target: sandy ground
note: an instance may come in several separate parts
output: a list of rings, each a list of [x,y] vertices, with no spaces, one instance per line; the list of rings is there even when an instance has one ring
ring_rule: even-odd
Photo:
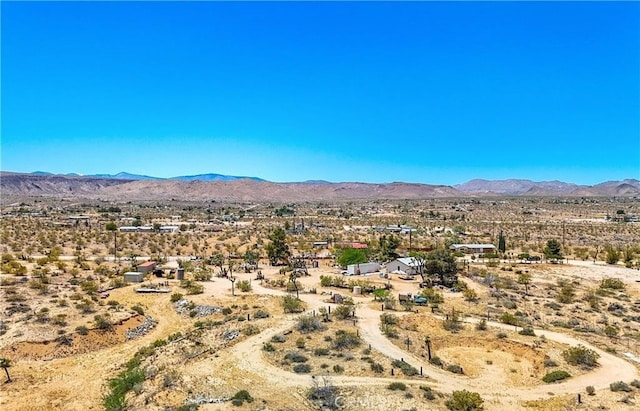
[[[568,345],[582,344],[600,353],[600,366],[589,372],[553,385],[520,386],[511,381],[503,369],[494,366],[493,372],[484,372],[469,376],[459,376],[429,365],[425,358],[400,348],[383,335],[379,327],[380,309],[372,307],[371,297],[353,297],[357,307],[357,326],[360,336],[377,351],[393,359],[402,358],[416,367],[424,367],[424,378],[404,378],[387,374],[381,377],[332,376],[333,384],[354,391],[347,409],[401,409],[412,402],[399,395],[391,394],[383,387],[393,381],[401,381],[412,387],[427,385],[438,391],[448,393],[454,390],[466,389],[480,393],[486,402],[486,409],[525,410],[524,401],[548,400],[553,392],[554,397],[573,396],[584,392],[586,386],[591,385],[599,390],[597,401],[616,401],[607,388],[612,381],[628,381],[640,378],[637,364],[611,354],[569,335],[545,330],[536,330],[537,335],[544,335],[549,340]],[[71,410],[101,410],[101,398],[105,391],[105,384],[138,349],[170,334],[191,327],[193,320],[177,314],[169,302],[169,295],[141,296],[128,287],[112,291],[113,297],[124,304],[139,303],[142,297],[146,313],[159,320],[158,326],[150,333],[138,339],[70,357],[48,360],[18,359],[10,369],[14,381],[2,386],[0,405],[3,409],[28,410],[58,409]],[[189,365],[185,372],[190,379],[211,378],[230,389],[246,387],[256,396],[280,409],[312,409],[304,397],[304,393],[312,384],[313,376],[294,373],[273,365],[264,358],[261,348],[274,334],[285,332],[295,324],[296,315],[278,315],[268,330],[247,338],[217,353]],[[636,271],[571,261],[570,275],[598,280],[604,277],[619,277],[632,284],[640,273]],[[205,293],[199,300],[218,303],[236,300],[241,301],[242,295],[231,296],[231,282],[216,277],[213,282],[205,283]],[[307,312],[327,305],[326,296],[319,294],[300,294],[307,307]],[[326,269],[311,269],[311,276],[301,279],[305,287],[318,287],[320,274],[336,274]],[[394,292],[416,291],[416,282],[393,279]],[[283,291],[266,288],[253,280],[253,295],[284,295]],[[200,409],[232,409],[231,404],[205,405]],[[278,278],[277,269],[262,269],[268,278]],[[489,322],[489,327],[513,329],[503,324]],[[238,279],[249,279],[256,274],[237,274]],[[263,405],[254,405],[252,409],[272,409]],[[567,273],[567,266],[551,269]],[[584,399],[597,403],[591,397]],[[479,352],[470,350],[469,355]]]

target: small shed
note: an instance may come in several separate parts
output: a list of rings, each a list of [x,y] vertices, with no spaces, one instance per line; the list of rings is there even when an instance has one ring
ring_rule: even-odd
[[[147,261],[143,263],[142,263],[137,266],[137,271],[141,273],[145,273],[154,271],[156,268],[156,263],[153,261]]]
[[[125,272],[124,274],[124,278],[125,282],[133,283],[134,282],[139,283],[144,281],[144,273],[140,272]]]

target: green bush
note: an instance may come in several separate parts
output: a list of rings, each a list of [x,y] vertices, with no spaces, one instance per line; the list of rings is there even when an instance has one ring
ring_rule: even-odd
[[[446,370],[453,373],[459,374],[463,374],[463,370],[461,366],[459,365],[453,364],[446,366]]]
[[[242,406],[245,401],[248,403],[252,403],[254,400],[247,390],[241,390],[236,393],[231,399],[232,399],[232,404],[235,406]]]
[[[499,317],[499,321],[503,323],[511,325],[518,326],[521,324],[521,319],[513,314],[508,312],[505,312]]]
[[[625,288],[625,285],[623,281],[619,279],[610,278],[606,278],[601,281],[600,288],[603,289],[608,289],[621,290]]]
[[[587,386],[586,389],[587,394],[591,396],[594,395],[595,395],[595,388],[592,386]]]
[[[529,336],[535,336],[535,333],[533,329],[531,328],[523,328],[519,333],[520,335]]]
[[[248,292],[252,290],[252,288],[251,284],[249,280],[241,280],[237,282],[236,287],[242,292]]]
[[[272,343],[263,343],[263,350],[267,352],[274,352],[276,350]]]
[[[597,359],[598,361],[599,356],[596,352],[581,345],[577,345],[579,346],[569,348],[562,353],[563,358],[571,365],[577,366],[581,366],[583,368],[590,369],[598,365]]]
[[[337,373],[341,373],[344,372],[344,367],[338,364],[337,364],[333,366],[333,371]]]
[[[610,386],[611,391],[616,392],[622,391],[623,392],[631,392],[633,389],[626,383],[622,381],[616,381],[618,382],[611,383]]]
[[[435,395],[431,387],[425,386],[419,386],[420,390],[424,391],[424,397],[429,400],[433,400],[435,399]]]
[[[443,364],[440,358],[436,356],[434,356],[428,361],[432,364],[438,366],[442,366]]]
[[[390,390],[394,391],[398,390],[402,391],[406,391],[407,388],[405,384],[401,382],[393,382],[389,384],[387,388]]]
[[[414,376],[418,374],[419,373],[417,369],[406,362],[402,360],[394,360],[392,363],[392,367],[396,368],[400,368],[403,373],[408,376]]]
[[[460,391],[453,391],[450,399],[445,402],[446,407],[450,410],[455,411],[468,411],[483,410],[483,400],[479,394],[474,392],[470,392],[466,390]]]
[[[77,332],[81,335],[87,335],[89,330],[87,330],[89,329],[85,326],[82,325],[75,328],[76,332]]]
[[[285,359],[295,363],[302,363],[308,361],[308,358],[302,354],[294,351],[295,352],[290,352],[285,355]]]
[[[311,372],[311,366],[308,364],[302,363],[298,363],[300,364],[296,364],[293,368],[293,371],[298,374],[307,373]]]
[[[179,293],[173,293],[170,298],[170,300],[173,304],[174,303],[182,299],[183,298],[183,294]]]
[[[316,348],[315,350],[314,348],[313,354],[316,356],[326,356],[330,354],[330,350],[327,348]]]
[[[144,315],[144,310],[139,304],[137,304],[133,306],[132,305],[131,309],[136,312],[140,315]]]
[[[546,383],[551,383],[556,381],[560,381],[570,377],[572,376],[567,372],[562,370],[557,370],[548,373],[541,379]]]
[[[268,318],[270,315],[267,311],[263,310],[258,310],[254,312],[253,317],[253,318],[258,319]]]
[[[338,330],[336,332],[336,336],[333,342],[333,348],[338,350],[345,349],[353,348],[358,346],[361,342],[360,337],[356,333],[348,331]]]
[[[371,361],[370,367],[372,371],[376,373],[380,373],[384,372],[384,368],[380,363],[372,362]]]
[[[311,313],[307,315],[299,316],[296,326],[298,330],[302,333],[310,333],[315,331],[324,330],[326,327],[322,324],[318,318],[313,316]]]

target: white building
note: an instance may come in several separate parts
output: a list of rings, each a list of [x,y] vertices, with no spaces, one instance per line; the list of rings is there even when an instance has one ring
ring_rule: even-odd
[[[402,258],[398,258],[386,264],[387,273],[396,273],[400,274],[404,273],[408,275],[414,275],[418,274],[419,265],[417,260],[413,257],[406,257]]]
[[[477,254],[496,253],[496,247],[492,244],[454,244],[450,246],[450,250],[456,252],[454,251],[459,251],[466,254]]]

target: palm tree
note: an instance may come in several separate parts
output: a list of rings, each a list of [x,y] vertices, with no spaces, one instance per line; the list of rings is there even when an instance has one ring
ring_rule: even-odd
[[[7,382],[11,382],[12,381],[10,375],[8,371],[8,369],[11,365],[11,361],[7,358],[0,358],[0,367],[4,369],[7,376]]]

